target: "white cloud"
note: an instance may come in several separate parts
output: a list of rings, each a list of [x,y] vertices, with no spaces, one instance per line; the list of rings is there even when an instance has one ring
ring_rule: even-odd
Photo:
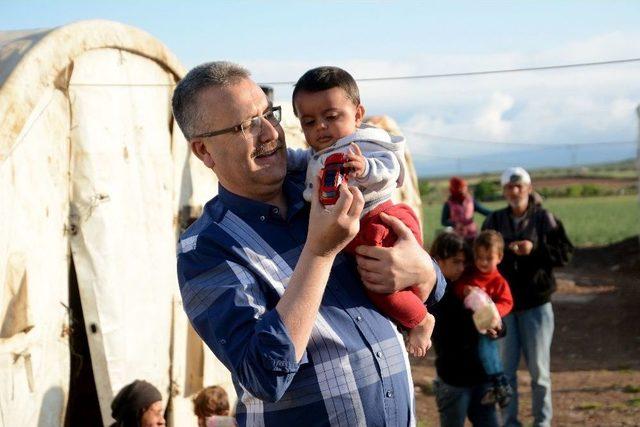
[[[502,139],[506,137],[510,136],[511,123],[502,116],[513,107],[514,103],[513,97],[500,93],[494,93],[489,103],[475,120],[474,125],[492,138]]]

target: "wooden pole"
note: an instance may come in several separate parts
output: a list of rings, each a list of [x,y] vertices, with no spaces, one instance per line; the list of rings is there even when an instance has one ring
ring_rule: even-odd
[[[636,110],[638,118],[638,144],[636,162],[636,168],[638,176],[638,201],[640,204],[640,106],[639,104]],[[638,232],[638,238],[640,241],[640,229],[636,229],[636,232]]]

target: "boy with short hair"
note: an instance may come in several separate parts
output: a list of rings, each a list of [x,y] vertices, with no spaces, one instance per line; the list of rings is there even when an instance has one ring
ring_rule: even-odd
[[[235,419],[230,416],[230,407],[227,393],[221,386],[216,385],[203,388],[193,399],[194,413],[198,419],[198,427],[232,427],[236,426]]]
[[[497,402],[501,407],[505,407],[510,401],[513,391],[505,376],[495,339],[504,335],[505,331],[501,319],[509,313],[513,306],[513,301],[508,283],[499,272],[497,267],[504,255],[504,242],[500,233],[493,230],[485,230],[478,235],[473,244],[474,266],[456,282],[454,290],[459,297],[465,301],[465,305],[473,309],[476,327],[481,335],[478,342],[478,353],[483,366],[493,385],[487,392],[483,398],[483,404],[493,404]]]
[[[357,246],[364,245],[390,247],[398,238],[381,214],[397,217],[409,227],[421,245],[422,239],[419,221],[411,208],[404,204],[393,204],[391,197],[394,189],[402,184],[404,177],[404,165],[403,160],[404,138],[390,135],[384,130],[363,124],[364,108],[360,102],[359,90],[353,77],[339,67],[319,67],[306,72],[296,83],[292,97],[294,112],[298,118],[310,150],[288,150],[288,169],[307,170],[304,197],[308,202],[316,193],[313,188],[329,156],[339,153],[345,154],[347,160],[343,166],[349,170],[350,184],[355,185],[362,191],[365,203],[360,223],[360,232],[347,247],[347,251],[354,253]],[[430,337],[433,329],[434,319],[427,311],[424,301],[428,295],[422,295],[417,287],[388,294],[366,293],[380,310],[409,330],[408,352],[422,358],[431,345]]]

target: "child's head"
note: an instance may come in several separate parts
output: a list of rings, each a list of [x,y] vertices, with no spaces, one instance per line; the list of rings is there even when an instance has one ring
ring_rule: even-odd
[[[318,151],[331,146],[339,139],[354,133],[363,120],[365,108],[361,105],[359,91],[356,83],[352,76],[344,70],[337,67],[324,66],[309,70],[299,79],[295,86],[292,97],[292,101],[294,112],[299,119],[307,142],[314,150]]]
[[[474,262],[477,269],[484,273],[488,273],[496,270],[497,266],[501,261],[503,257],[504,247],[504,241],[500,233],[493,230],[484,230],[475,238],[473,246],[474,258]]]
[[[443,232],[437,236],[432,245],[430,253],[438,263],[445,278],[449,281],[454,281],[458,279],[464,271],[468,259],[470,259],[468,246],[463,238],[457,234],[450,232]]]
[[[215,415],[228,416],[230,408],[227,393],[221,386],[209,386],[200,391],[193,399],[194,412],[198,419],[203,421],[208,417]]]

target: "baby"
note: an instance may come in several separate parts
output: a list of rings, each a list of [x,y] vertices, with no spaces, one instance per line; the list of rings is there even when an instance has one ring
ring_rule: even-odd
[[[361,218],[360,232],[345,249],[354,254],[356,246],[365,245],[389,247],[393,245],[398,237],[381,217],[382,213],[396,217],[409,227],[421,245],[422,240],[419,222],[413,210],[405,204],[393,204],[391,196],[395,188],[402,184],[404,177],[404,165],[403,160],[404,138],[390,135],[382,129],[362,124],[364,112],[356,82],[346,71],[336,67],[319,67],[306,72],[296,83],[292,97],[294,112],[299,119],[306,140],[312,150],[288,150],[288,168],[294,170],[307,169],[304,197],[308,202],[318,192],[313,189],[318,175],[322,170],[328,157],[338,153],[344,154],[346,161],[343,166],[349,171],[349,184],[357,186],[363,193],[365,204]],[[424,302],[428,295],[422,295],[418,287],[412,287],[389,295],[367,292],[369,297],[382,312],[409,330],[408,350],[413,356],[424,357],[431,344],[430,339],[435,319],[427,311]]]
[[[506,407],[514,393],[504,374],[495,339],[499,336],[503,336],[504,332],[501,318],[507,315],[513,307],[513,300],[508,283],[499,272],[497,267],[503,258],[504,244],[502,236],[494,230],[485,230],[478,235],[473,244],[474,262],[474,268],[464,274],[455,284],[454,290],[459,297],[464,299],[465,305],[474,311],[473,319],[477,329],[481,335],[478,342],[478,352],[481,363],[490,379],[492,386],[482,399],[482,404],[493,404],[497,403],[502,407]]]

